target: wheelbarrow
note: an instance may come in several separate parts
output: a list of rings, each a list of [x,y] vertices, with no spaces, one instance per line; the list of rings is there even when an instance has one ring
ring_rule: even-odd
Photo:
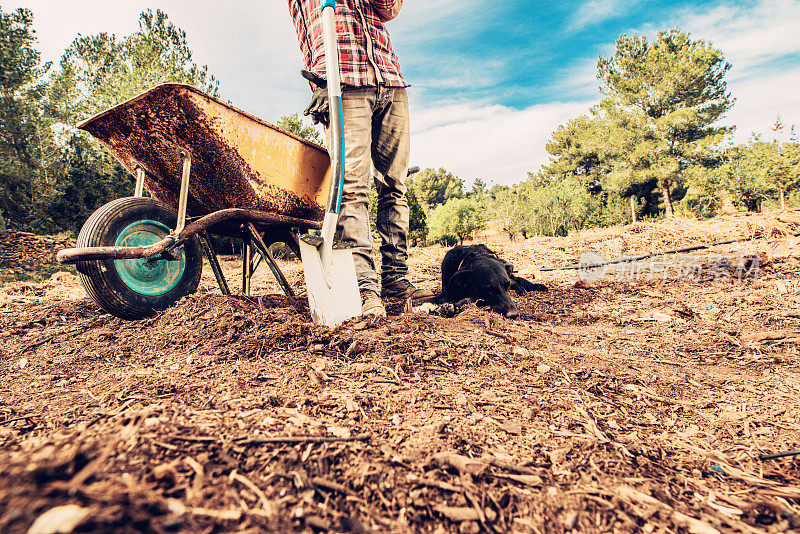
[[[162,84],[77,125],[100,141],[135,178],[134,195],[109,202],[92,214],[79,233],[76,248],[62,250],[56,255],[60,263],[74,263],[86,292],[106,311],[123,319],[137,319],[150,316],[198,289],[205,254],[223,294],[231,294],[210,235],[220,235],[242,239],[242,292],[249,296],[252,276],[261,261],[268,265],[283,291],[291,297],[295,293],[270,252],[270,245],[282,241],[300,258],[298,234],[322,228],[332,175],[328,152],[323,148],[242,111],[186,84]],[[345,304],[359,309],[360,302]]]

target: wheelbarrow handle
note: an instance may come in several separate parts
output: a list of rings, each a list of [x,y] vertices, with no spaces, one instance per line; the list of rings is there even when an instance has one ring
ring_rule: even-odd
[[[330,154],[332,175],[327,210],[323,224],[322,237],[324,241],[323,248],[331,247],[341,205],[344,180],[344,132],[338,45],[335,16],[336,0],[322,0],[321,7],[324,47],[326,59],[327,87],[329,99],[331,138]],[[324,256],[328,255],[323,251]]]

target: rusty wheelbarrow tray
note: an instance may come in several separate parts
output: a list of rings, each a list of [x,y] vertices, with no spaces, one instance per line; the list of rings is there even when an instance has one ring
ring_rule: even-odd
[[[296,239],[290,228],[321,228],[331,176],[328,151],[186,84],[163,84],[78,124],[102,143],[136,179],[134,197],[114,201],[99,209],[85,224],[78,239],[78,248],[61,250],[56,256],[61,263],[76,263],[86,289],[107,312],[133,318],[167,306],[197,286],[175,283],[176,262],[197,262],[201,245],[225,294],[229,291],[206,231],[236,232],[244,239],[243,292],[249,293],[249,280],[254,269],[252,245],[271,268],[287,294],[293,293],[267,249],[275,241],[284,241],[300,256]],[[121,280],[121,291],[134,288],[133,301],[144,294],[145,302],[132,311],[115,296],[104,299],[102,293]],[[114,219],[124,212],[130,225],[112,229]],[[153,198],[142,197],[145,187]],[[161,264],[160,274],[152,272]]]

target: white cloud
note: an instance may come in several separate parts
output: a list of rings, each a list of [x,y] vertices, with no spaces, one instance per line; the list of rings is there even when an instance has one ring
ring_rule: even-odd
[[[573,98],[595,97],[598,93],[599,83],[596,76],[597,72],[597,57],[582,60],[566,71],[562,71],[557,77],[553,78],[547,88],[554,94],[569,95]],[[601,55],[607,55],[606,52]]]
[[[609,19],[621,16],[631,2],[624,2],[621,0],[588,0],[578,7],[572,19],[569,29],[572,31],[578,31],[597,24]]]
[[[724,51],[727,60],[734,65],[731,75],[731,80],[744,75],[751,69],[758,67],[771,60],[790,54],[800,52],[800,0],[760,0],[751,7],[720,6],[703,12],[682,12],[676,21],[681,28],[692,33],[693,37],[708,40]]]
[[[785,125],[784,140],[788,135],[791,124],[800,129],[800,93],[797,89],[800,85],[800,67],[784,72],[780,72],[764,77],[756,77],[738,82],[734,86],[737,103],[722,122],[738,127],[733,139],[739,143],[746,142],[753,132],[759,133],[767,140],[771,140],[773,135],[770,128],[779,113]]]
[[[535,171],[548,161],[545,145],[553,131],[571,118],[581,115],[589,109],[591,102],[569,102],[533,106],[520,111],[502,106],[474,106],[469,104],[453,105],[419,112],[412,116],[412,164],[424,167],[444,167],[463,179],[468,184],[477,178],[500,184],[510,184],[525,179],[528,171]]]

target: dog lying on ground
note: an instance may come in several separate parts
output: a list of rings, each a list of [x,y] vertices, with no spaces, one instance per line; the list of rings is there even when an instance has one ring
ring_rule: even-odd
[[[442,280],[442,292],[414,310],[428,313],[437,309],[447,315],[455,314],[461,307],[474,302],[481,306],[485,306],[509,318],[519,317],[519,310],[509,293],[510,289],[522,295],[529,291],[548,291],[547,287],[541,284],[536,284],[515,275],[513,265],[499,257],[484,244],[466,246],[457,246],[446,253],[441,266]]]

